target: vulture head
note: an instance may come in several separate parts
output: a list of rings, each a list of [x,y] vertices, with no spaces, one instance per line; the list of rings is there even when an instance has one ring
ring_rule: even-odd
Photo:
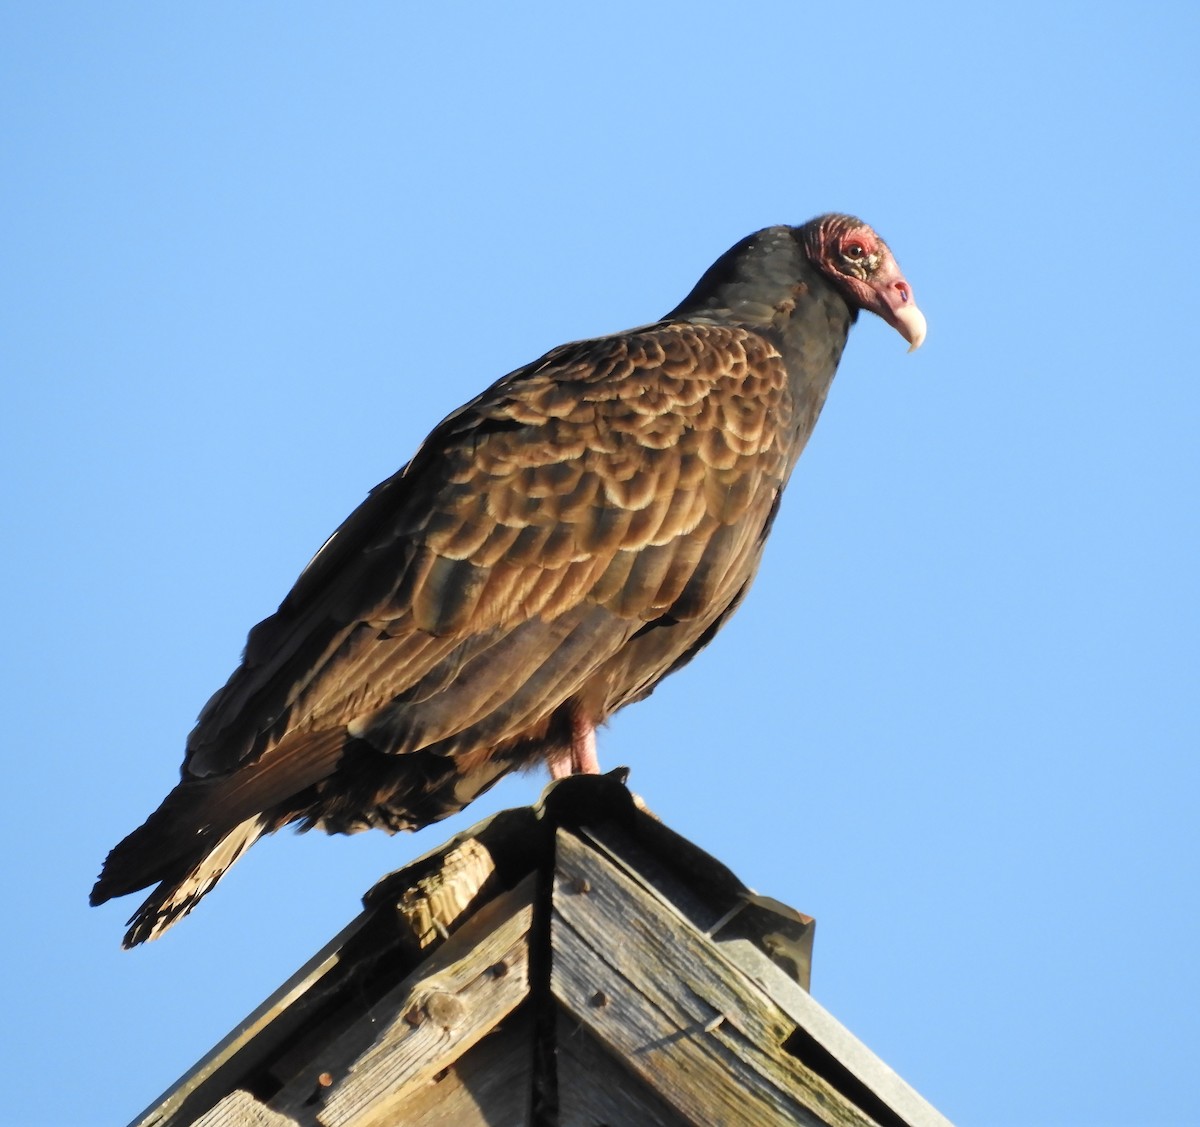
[[[865,309],[876,314],[898,331],[910,344],[910,352],[921,346],[926,334],[926,320],[914,301],[911,287],[904,277],[889,247],[867,224],[852,216],[831,214],[807,224],[803,229],[808,256],[838,287],[854,308]]]

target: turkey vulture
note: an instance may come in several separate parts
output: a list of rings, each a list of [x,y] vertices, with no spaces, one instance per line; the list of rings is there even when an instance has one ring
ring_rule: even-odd
[[[917,348],[926,324],[888,246],[863,221],[832,213],[798,227],[775,226],[748,236],[719,258],[680,305],[658,322],[629,331],[561,346],[503,378],[438,425],[405,468],[375,488],[314,556],[276,612],[251,630],[241,664],[205,707],[188,741],[181,780],[147,821],[111,851],[91,895],[92,904],[158,885],[129,921],[126,948],[156,937],[193,908],[248,846],[289,822],[333,832],[417,830],[462,808],[508,772],[545,761],[553,775],[598,771],[593,730],[618,709],[645,696],[708,643],[744,596],[756,571],[786,481],[817,420],[852,325],[862,308],[877,314]]]

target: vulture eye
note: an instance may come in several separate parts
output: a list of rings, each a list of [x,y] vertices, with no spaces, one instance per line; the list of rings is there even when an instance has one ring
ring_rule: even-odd
[[[865,248],[861,242],[854,241],[845,245],[843,249],[845,256],[853,260],[859,260],[865,256],[866,252]]]

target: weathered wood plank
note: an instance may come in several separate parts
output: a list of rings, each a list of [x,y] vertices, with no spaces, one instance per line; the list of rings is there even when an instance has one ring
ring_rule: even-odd
[[[272,1051],[276,1038],[282,1035],[280,1016],[313,992],[318,991],[325,980],[335,977],[340,972],[343,948],[365,925],[367,918],[364,913],[352,921],[240,1023],[138,1118],[130,1127],[161,1127],[194,1121],[196,1112],[191,1105],[205,1105],[205,1090],[221,1083],[219,1074],[237,1058],[240,1076],[253,1068]]]
[[[579,1022],[559,1010],[557,1024],[557,1086],[559,1106],[557,1127],[692,1127],[694,1122],[683,1117],[671,1109],[650,1086],[631,1073],[624,1063],[614,1059]]]
[[[326,1127],[370,1127],[395,1122],[393,1108],[483,1038],[528,995],[528,939],[533,917],[532,899],[537,876],[531,875],[517,889],[485,907],[372,1012],[381,1027],[374,1044],[353,1062],[346,1078],[332,1089],[317,1119]]]
[[[297,1121],[273,1111],[261,1103],[251,1094],[238,1088],[230,1093],[206,1113],[194,1121],[193,1127],[297,1127]]]
[[[411,1127],[525,1127],[529,1123],[532,1094],[533,1026],[527,1016],[518,1010],[443,1073],[437,1074],[423,1085],[405,1089],[411,1093],[403,1102],[393,1104],[391,1123]]]
[[[705,936],[570,833],[560,829],[557,836],[552,929],[552,991],[561,1004],[683,1116],[707,1127],[729,1124],[831,1124],[840,1127],[867,1127],[875,1122],[782,1048],[795,1026],[765,994],[722,958]]]
[[[489,851],[478,839],[473,837],[459,843],[446,852],[440,868],[420,878],[400,895],[396,904],[397,912],[411,930],[414,940],[422,949],[432,946],[445,937],[495,876],[496,867]]]
[[[628,830],[611,822],[579,828],[577,835],[711,939],[722,949],[748,940],[805,990],[809,989],[815,921],[803,913],[742,886],[733,873],[709,857],[712,880],[701,895],[681,877],[672,854],[662,847],[673,839],[684,840],[659,823],[645,819],[639,824],[644,835],[657,837],[660,853],[649,849]],[[696,868],[707,856],[689,841],[686,854],[691,880],[697,880]]]
[[[909,1127],[952,1127],[952,1123],[831,1015],[805,990],[785,974],[765,955],[744,939],[731,943],[720,943],[721,954],[741,969],[750,980],[758,982],[788,1016],[797,1023],[797,1031],[789,1041],[787,1049],[802,1060],[822,1062],[813,1064],[813,1069],[844,1092],[855,1091],[854,1101],[887,1127],[897,1123]]]
[[[911,1127],[951,1127],[950,1122],[808,994],[811,961],[813,920],[805,915],[738,885],[732,873],[717,865],[717,879],[705,900],[687,887],[676,873],[675,856],[668,848],[673,832],[663,827],[638,823],[642,838],[656,840],[656,853],[628,829],[611,821],[581,828],[576,834],[612,861],[619,869],[684,917],[712,940],[723,957],[754,982],[797,1024],[801,1032],[789,1043],[789,1051],[807,1063],[819,1055],[825,1063],[812,1069],[884,1125],[905,1124]],[[705,856],[689,843],[687,863],[694,877]],[[714,906],[730,900],[741,909],[728,914],[727,922],[714,913]],[[804,1053],[797,1050],[806,1037],[814,1047]]]
[[[713,928],[711,902],[694,899],[664,861],[671,853],[649,851],[624,828],[609,822],[583,828],[579,837],[602,852],[627,875],[679,911],[714,941],[722,956],[763,989],[829,1059],[829,1066],[815,1070],[842,1092],[847,1081],[832,1079],[833,1070],[854,1078],[850,1083],[877,1102],[873,1104],[858,1096],[853,1100],[883,1123],[901,1122],[914,1127],[949,1127],[951,1122],[808,994],[812,952],[811,917],[744,889],[747,911],[738,912],[730,925]],[[720,892],[728,894],[728,881],[720,882]],[[748,920],[756,911],[762,913],[762,921]],[[771,915],[778,916],[781,928],[776,929]],[[649,827],[661,836],[669,831]]]
[[[528,995],[528,936],[532,921],[536,874],[532,874],[518,886],[486,905],[398,985],[372,1005],[363,1020],[332,1042],[270,1102],[274,1109],[301,1117],[312,1114],[312,1097],[322,1072],[329,1082],[322,1094],[315,1121],[327,1127],[365,1127],[394,1121],[393,1108],[479,1042]],[[364,1024],[371,1042],[364,1050]]]

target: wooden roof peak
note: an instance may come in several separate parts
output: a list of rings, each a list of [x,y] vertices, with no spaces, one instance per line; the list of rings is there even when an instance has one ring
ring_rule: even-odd
[[[808,996],[814,920],[744,886],[728,868],[656,819],[625,786],[626,771],[601,776],[572,776],[549,785],[537,805],[498,812],[376,883],[364,897],[364,911],[233,1031],[137,1121],[135,1127],[235,1127],[335,1127],[523,1125],[546,1127],[815,1124],[946,1127],[947,1121]]]

